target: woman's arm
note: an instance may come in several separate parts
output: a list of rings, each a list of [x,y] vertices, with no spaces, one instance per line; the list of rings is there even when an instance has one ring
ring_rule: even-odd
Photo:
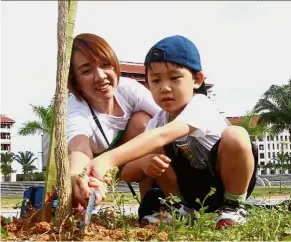
[[[78,135],[71,139],[68,146],[69,152],[69,159],[71,171],[71,176],[78,174],[82,171],[86,164],[88,164],[93,158],[93,154],[90,146],[90,142],[88,137],[84,135]]]
[[[90,142],[88,137],[84,135],[78,135],[70,140],[68,147],[69,151],[69,157],[71,177],[73,191],[74,199],[84,207],[88,206],[87,205],[88,199],[91,191],[89,187],[89,183],[96,185],[99,189],[103,195],[103,192],[99,186],[100,182],[98,182],[92,178],[88,180],[81,181],[78,176],[83,171],[85,166],[90,162],[93,157],[93,154],[90,146]],[[96,203],[100,203],[102,199],[102,196],[98,196]]]

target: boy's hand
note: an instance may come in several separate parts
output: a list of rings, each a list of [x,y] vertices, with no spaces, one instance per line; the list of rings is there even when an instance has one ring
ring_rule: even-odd
[[[162,154],[156,154],[151,156],[153,157],[147,161],[142,168],[143,171],[147,176],[152,177],[156,177],[162,175],[163,172],[168,168],[171,161],[168,157]]]

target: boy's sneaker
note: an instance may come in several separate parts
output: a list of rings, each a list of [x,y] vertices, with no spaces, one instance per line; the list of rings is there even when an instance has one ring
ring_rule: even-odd
[[[167,211],[163,211],[159,212],[154,212],[153,214],[144,216],[144,217],[139,220],[140,225],[145,226],[151,224],[157,224],[161,222],[161,221],[168,224],[172,221],[172,215]]]
[[[166,210],[158,212],[155,212],[149,215],[147,215],[140,219],[140,224],[143,226],[151,224],[156,224],[162,222],[168,224],[172,222],[173,218],[170,208]],[[187,216],[192,216],[191,219],[191,223],[195,220],[194,211],[194,209],[191,209],[187,207],[181,203],[177,203],[173,205],[172,205],[174,209],[175,215],[175,219],[179,219],[179,220],[184,218]],[[186,221],[189,222],[189,220]]]
[[[220,229],[224,227],[228,227],[233,225],[236,224],[245,224],[247,220],[246,219],[247,213],[245,209],[238,203],[234,201],[228,200],[226,200],[224,204],[218,211],[219,214],[217,218],[215,219],[217,223],[216,228],[216,229]]]

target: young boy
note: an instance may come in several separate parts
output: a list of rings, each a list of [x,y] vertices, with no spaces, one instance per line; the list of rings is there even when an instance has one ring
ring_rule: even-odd
[[[204,76],[201,66],[199,53],[195,45],[185,37],[179,36],[172,36],[161,40],[152,47],[145,58],[146,76],[146,81],[155,101],[162,109],[148,124],[147,131],[121,146],[111,151],[104,153],[90,162],[87,167],[88,174],[100,179],[108,168],[125,165],[121,173],[121,179],[128,181],[144,181],[150,187],[153,178],[165,194],[179,194],[190,208],[199,209],[199,205],[196,201],[196,197],[202,201],[213,186],[217,191],[205,201],[209,211],[220,210],[217,219],[217,228],[235,223],[246,223],[246,212],[242,206],[252,191],[255,185],[257,161],[255,149],[250,140],[247,131],[240,127],[229,126],[229,122],[220,114],[206,95],[196,93],[204,87]],[[153,220],[149,215],[142,219]]]

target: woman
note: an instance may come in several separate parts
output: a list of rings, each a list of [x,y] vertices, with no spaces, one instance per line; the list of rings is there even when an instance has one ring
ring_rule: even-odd
[[[84,33],[75,37],[73,41],[72,53],[69,73],[68,88],[72,94],[68,100],[67,127],[67,137],[74,199],[79,204],[86,206],[88,195],[83,193],[77,178],[87,163],[94,158],[109,148],[104,136],[105,135],[110,145],[115,147],[131,139],[144,131],[147,123],[160,109],[154,102],[150,93],[145,87],[134,80],[127,78],[120,77],[120,72],[119,63],[115,53],[106,41],[97,35]],[[104,135],[94,120],[93,115],[96,115],[101,125]],[[90,181],[98,185],[98,180],[91,177]],[[97,203],[102,200],[102,194],[99,195]]]

